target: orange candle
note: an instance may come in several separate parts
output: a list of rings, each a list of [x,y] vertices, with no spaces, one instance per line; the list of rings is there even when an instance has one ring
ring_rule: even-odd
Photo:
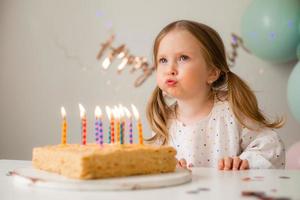
[[[138,123],[138,127],[139,141],[140,144],[143,144],[143,133],[141,120],[139,118]]]
[[[67,125],[66,116],[66,112],[64,107],[61,107],[61,113],[63,120],[62,125],[61,140],[61,144],[66,144],[67,138],[66,140],[67,134]]]
[[[143,144],[143,134],[142,125],[138,111],[136,107],[132,104],[131,103],[132,110],[134,115],[137,122],[137,126],[139,139],[139,144]]]
[[[86,112],[84,108],[80,103],[79,105],[80,114],[81,120],[81,127],[82,143],[84,145],[86,145],[87,129],[87,127]]]

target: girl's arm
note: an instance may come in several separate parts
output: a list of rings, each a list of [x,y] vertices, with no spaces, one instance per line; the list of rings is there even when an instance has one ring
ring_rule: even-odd
[[[243,160],[247,160],[249,164],[249,169],[256,169],[279,168],[285,168],[285,156],[284,147],[283,143],[276,132],[271,129],[266,128],[260,131],[252,131],[244,127],[241,134],[241,144],[242,152],[239,157]]]

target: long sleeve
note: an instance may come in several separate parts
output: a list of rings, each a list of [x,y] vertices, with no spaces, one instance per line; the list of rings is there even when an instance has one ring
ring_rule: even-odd
[[[283,143],[276,132],[271,129],[266,128],[260,131],[252,131],[246,128],[243,128],[241,134],[241,148],[242,152],[239,158],[248,160],[250,169],[266,169],[285,168],[285,152]]]

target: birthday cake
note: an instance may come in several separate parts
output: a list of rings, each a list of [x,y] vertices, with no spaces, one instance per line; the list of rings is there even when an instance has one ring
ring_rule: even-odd
[[[33,154],[32,163],[35,168],[51,172],[57,173],[70,178],[81,179],[96,179],[103,178],[148,174],[172,172],[176,169],[176,158],[175,160],[176,151],[174,148],[166,146],[158,146],[139,144],[104,144],[101,146],[98,144],[88,144],[84,145],[76,144],[62,144],[50,146],[38,147],[33,149]]]

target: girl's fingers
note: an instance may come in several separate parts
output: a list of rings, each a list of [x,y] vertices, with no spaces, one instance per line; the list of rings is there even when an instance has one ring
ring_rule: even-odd
[[[248,160],[242,160],[241,164],[239,169],[242,170],[244,170],[249,169],[249,165]]]
[[[177,162],[176,167],[179,168],[181,167],[179,161],[177,159]]]
[[[180,159],[179,162],[180,167],[185,168],[187,167],[187,163],[185,159]]]
[[[232,170],[230,169],[237,170],[244,170],[249,169],[249,165],[248,160],[242,160],[238,157],[225,157],[224,159],[220,159],[218,163],[218,169],[221,170]],[[177,166],[183,168],[187,168],[187,167],[187,163],[185,159],[180,159],[177,164]],[[192,167],[193,166],[188,166],[188,167]]]
[[[232,165],[233,159],[230,157],[225,157],[224,159],[224,163],[225,165],[224,170],[231,170],[232,169]]]
[[[234,170],[238,170],[240,167],[241,163],[242,163],[240,158],[239,157],[235,157],[233,158],[233,162],[232,169]]]
[[[218,163],[218,168],[219,170],[223,170],[224,168],[224,159],[220,159]]]

